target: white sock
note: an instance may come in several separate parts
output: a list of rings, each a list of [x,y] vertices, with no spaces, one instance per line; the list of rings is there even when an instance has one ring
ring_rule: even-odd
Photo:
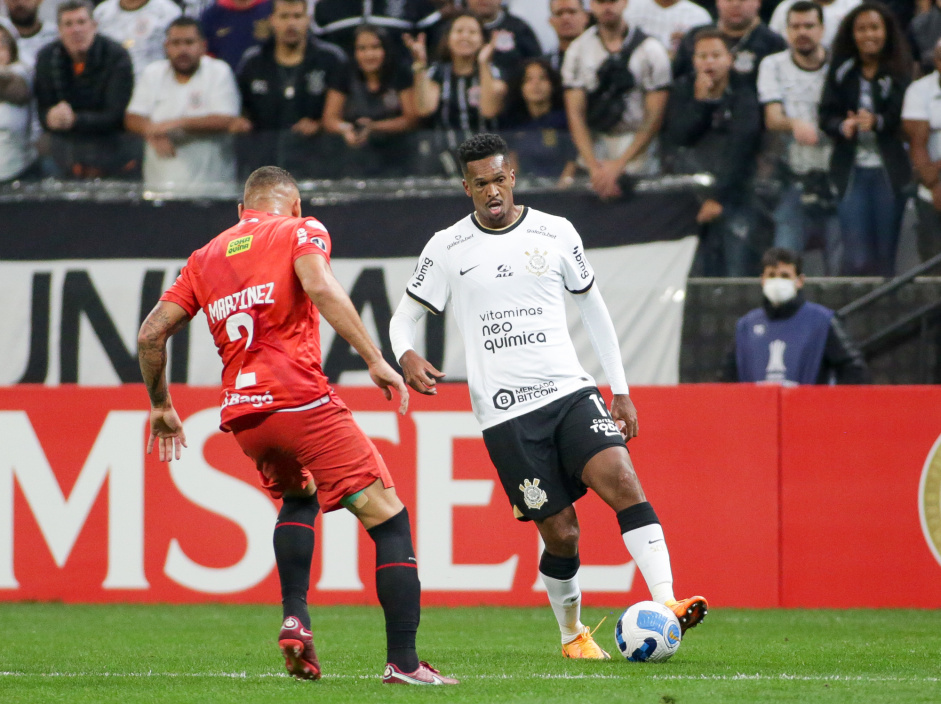
[[[584,627],[580,620],[581,593],[577,575],[568,580],[561,580],[550,577],[540,572],[540,576],[545,584],[551,606],[560,627],[562,644],[569,643],[579,635]]]
[[[664,604],[674,599],[673,588],[673,580],[670,559],[662,528],[659,523],[654,523],[625,532],[622,537],[627,548],[645,580],[653,600]]]

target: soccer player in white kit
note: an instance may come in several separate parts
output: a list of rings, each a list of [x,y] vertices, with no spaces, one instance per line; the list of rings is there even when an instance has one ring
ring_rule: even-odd
[[[579,526],[573,503],[591,488],[616,512],[623,540],[645,580],[653,599],[670,607],[678,616],[683,632],[699,623],[708,611],[705,597],[675,600],[671,564],[661,525],[637,478],[625,443],[638,433],[637,416],[624,375],[616,333],[576,230],[568,220],[514,204],[515,173],[508,164],[506,142],[495,134],[480,134],[464,142],[459,149],[465,193],[473,199],[474,213],[433,236],[424,249],[390,325],[392,346],[409,385],[419,393],[435,395],[436,380],[445,375],[412,349],[418,324],[427,311],[440,315],[450,300],[464,340],[472,407],[481,426],[486,445],[517,519],[535,523],[545,544],[539,570],[560,628],[563,655],[570,658],[609,659],[580,620],[581,594],[577,579]],[[567,329],[564,302],[565,292],[573,295],[613,392],[610,414],[593,379],[580,365]]]

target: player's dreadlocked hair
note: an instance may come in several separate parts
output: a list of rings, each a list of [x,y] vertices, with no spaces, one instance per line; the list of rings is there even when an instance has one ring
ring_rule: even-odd
[[[243,205],[251,209],[256,202],[269,202],[278,190],[297,191],[298,189],[296,181],[288,171],[276,166],[265,166],[257,169],[251,173],[245,184],[243,196]]]
[[[497,155],[508,156],[508,147],[503,138],[498,135],[489,133],[482,133],[469,138],[458,147],[458,155],[462,172],[467,173],[467,163]]]

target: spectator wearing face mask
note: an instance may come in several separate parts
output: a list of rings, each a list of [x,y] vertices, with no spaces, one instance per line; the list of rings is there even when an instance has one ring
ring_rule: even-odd
[[[861,384],[869,382],[869,372],[862,355],[848,336],[833,311],[821,305],[806,301],[801,292],[805,282],[800,254],[784,248],[771,248],[763,255],[761,281],[764,304],[748,313],[737,322],[734,347],[729,351],[721,375],[721,381],[733,382],[769,383],[787,385],[812,384]]]

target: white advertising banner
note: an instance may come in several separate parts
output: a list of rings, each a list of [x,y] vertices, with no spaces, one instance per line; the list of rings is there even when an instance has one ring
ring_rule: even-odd
[[[179,272],[183,260],[130,260],[0,262],[0,299],[3,303],[0,330],[0,386],[37,382],[49,386],[70,383],[92,386],[109,386],[141,381],[136,360],[136,337],[141,320]],[[629,383],[639,385],[678,384],[680,343],[687,277],[697,244],[696,237],[683,240],[587,250],[617,331]],[[415,257],[376,259],[336,259],[332,263],[334,273],[353,300],[372,336],[389,352],[388,323],[414,267]],[[221,366],[203,315],[196,316],[187,333],[171,341],[169,368],[172,382],[211,387],[219,383]],[[417,349],[446,372],[450,381],[465,380],[463,342],[450,315],[442,322],[429,314],[425,327],[420,328]],[[335,383],[350,385],[370,383],[357,354],[324,322],[321,336],[325,370]],[[601,385],[606,382],[573,303],[569,307],[570,330],[581,361]]]

